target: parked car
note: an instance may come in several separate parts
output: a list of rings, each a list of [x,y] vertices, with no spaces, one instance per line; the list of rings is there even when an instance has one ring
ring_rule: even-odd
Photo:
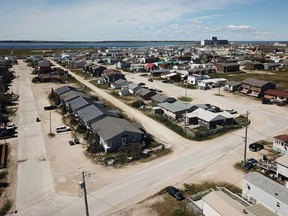
[[[49,106],[45,106],[44,109],[45,111],[49,110],[53,110],[57,108],[57,106],[55,105],[51,105]]]
[[[262,104],[273,104],[273,100],[269,99],[262,99]]]
[[[262,144],[257,143],[253,143],[249,145],[250,152],[251,151],[256,152],[261,150],[265,148],[264,147]]]
[[[231,114],[237,114],[237,111],[234,109],[226,109],[228,110],[224,110],[230,113]]]
[[[3,128],[5,129],[1,129],[0,134],[0,139],[5,139],[13,137],[15,134],[15,129],[11,129]]]
[[[149,82],[153,82],[153,79],[151,78],[148,79]]]
[[[70,127],[66,126],[58,126],[56,129],[56,131],[57,133],[69,131],[71,130]]]
[[[182,200],[185,199],[185,198],[181,192],[176,188],[172,186],[168,186],[166,189],[166,193],[167,191],[170,195],[178,200]]]
[[[16,128],[14,123],[8,123],[6,127],[6,129],[11,129],[15,130]]]
[[[244,170],[249,170],[253,168],[257,162],[257,160],[253,158],[249,158],[251,159],[248,159],[246,163],[243,167]]]
[[[170,81],[166,80],[162,80],[162,83],[168,83]]]

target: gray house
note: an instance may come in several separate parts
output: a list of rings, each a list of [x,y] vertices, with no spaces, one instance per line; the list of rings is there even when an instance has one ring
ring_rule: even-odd
[[[240,87],[239,92],[252,96],[260,98],[264,96],[264,92],[268,90],[269,89],[276,89],[276,84],[272,82],[261,80],[256,79],[252,78],[248,78],[244,80],[243,80]]]
[[[72,111],[70,112],[76,113],[74,112],[82,108],[91,104],[96,103],[100,105],[101,102],[97,101],[96,101],[93,99],[80,96],[81,97],[77,97],[67,102],[66,105],[67,110]]]
[[[229,82],[225,84],[224,90],[227,91],[231,92],[238,91],[239,87],[240,89],[241,83],[242,82],[230,81]]]
[[[106,117],[99,120],[91,124],[91,127],[94,134],[98,134],[100,139],[100,143],[103,147],[105,150],[105,152],[117,152],[121,147],[134,143],[142,143],[143,141],[143,132],[134,126],[126,120],[121,118],[117,118],[110,116],[106,116]]]
[[[128,90],[130,94],[135,94],[137,90],[138,90],[142,87],[134,83],[130,83],[128,86]]]
[[[159,103],[158,105],[163,111],[166,116],[176,120],[182,117],[185,112],[191,112],[193,109],[193,105],[192,105],[188,103],[184,103],[178,100],[174,101],[176,102],[171,103],[167,102]]]
[[[98,104],[94,103],[77,110],[75,113],[76,116],[83,121],[84,124],[88,127],[90,127],[91,124],[107,116],[118,117],[118,116],[110,111],[106,108]]]
[[[150,100],[152,96],[153,96],[157,93],[156,92],[145,88],[143,88],[142,87],[136,91],[136,94],[140,97],[145,100]]]
[[[208,129],[212,129],[218,127],[216,126],[221,126],[232,125],[234,121],[234,117],[229,113],[225,111],[223,112],[214,113],[207,110],[201,109],[203,108],[199,108],[194,111],[190,113],[186,114],[186,121],[188,124],[192,124],[196,125],[198,124],[207,128]]]
[[[156,95],[155,93],[155,95],[151,97],[152,102],[156,104],[165,102],[172,103],[176,101],[176,99],[172,97],[169,97],[165,95],[157,93]]]
[[[110,83],[110,87],[113,89],[120,89],[125,86],[127,86],[132,82],[123,79],[119,79],[114,82]]]
[[[67,102],[69,102],[69,101],[74,99],[78,97],[89,98],[91,97],[85,93],[86,92],[76,90],[72,90],[70,91],[69,91],[60,95],[59,97],[60,97],[61,104],[66,106]]]
[[[61,87],[60,87],[54,90],[55,93],[59,96],[69,91],[73,90],[77,90],[77,88],[76,87],[68,86],[63,86]],[[79,91],[81,91],[80,89]]]

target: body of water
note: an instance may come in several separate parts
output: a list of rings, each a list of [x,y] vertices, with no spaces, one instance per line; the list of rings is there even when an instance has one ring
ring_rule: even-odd
[[[0,49],[11,49],[12,47],[15,49],[46,49],[69,48],[102,48],[106,47],[125,48],[158,47],[175,46],[188,45],[192,45],[196,43],[192,41],[168,41],[142,42],[136,42],[131,41],[127,42],[118,42],[114,41],[116,42],[70,42],[72,43],[66,42],[12,42],[0,42]]]
[[[12,49],[10,48],[17,49],[57,49],[61,48],[65,49],[80,48],[103,48],[107,47],[112,48],[112,47],[119,48],[139,48],[156,47],[187,46],[191,46],[195,45],[196,41],[120,41],[98,42],[36,42],[38,41],[29,42],[25,41],[21,42],[15,42],[11,41],[8,42],[0,41],[0,49]],[[230,43],[237,44],[272,44],[278,41],[230,41]],[[287,42],[279,42],[282,43],[288,43]]]

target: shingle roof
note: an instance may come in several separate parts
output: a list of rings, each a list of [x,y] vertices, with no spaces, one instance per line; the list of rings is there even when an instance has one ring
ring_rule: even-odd
[[[288,154],[284,154],[284,155],[276,159],[276,162],[286,167],[288,167]]]
[[[243,179],[251,183],[270,195],[286,204],[287,206],[288,202],[288,188],[287,188],[263,175],[257,172],[249,172]]]
[[[192,118],[192,117],[196,117],[205,121],[208,122],[220,120],[228,118],[233,118],[233,116],[229,113],[225,111],[223,112],[214,113],[207,110],[201,109],[203,108],[199,108],[192,112],[187,114],[186,116]]]
[[[72,90],[76,90],[76,88],[71,86],[63,86],[54,90],[55,92],[58,96],[62,94]]]
[[[81,97],[77,97],[73,99],[68,102],[67,101],[67,106],[69,103],[69,105],[73,111],[74,111],[88,105],[93,103],[95,101],[92,99],[83,97],[79,96]]]
[[[288,142],[288,135],[284,134],[283,135],[279,135],[274,137],[276,139],[286,142]]]
[[[100,120],[91,124],[91,127],[95,133],[99,134],[100,137],[106,141],[126,131],[131,132],[143,134],[143,132],[137,128],[132,126],[127,120],[120,118],[112,117],[108,116],[104,118],[103,118]]]
[[[282,91],[278,90],[269,89],[263,93],[265,94],[274,96],[278,96],[284,98],[288,98],[288,91]]]
[[[192,108],[194,106],[188,103],[185,103],[178,100],[174,101],[176,102],[170,103],[166,102],[160,103],[157,105],[160,107],[170,111],[174,113],[187,110]]]
[[[91,104],[89,105],[84,107],[76,111],[81,119],[87,123],[89,123],[95,119],[100,118],[98,117],[108,116],[112,116],[117,117],[117,115],[116,115],[100,105],[96,104]]]
[[[243,81],[242,82],[242,83],[251,85],[252,86],[260,87],[270,82],[266,81],[265,81],[252,78],[248,78]]]
[[[73,90],[70,91],[65,93],[61,95],[60,94],[60,99],[62,99],[66,103],[71,100],[77,97],[78,97],[82,96],[80,97],[90,98],[90,96],[88,96],[85,92]]]

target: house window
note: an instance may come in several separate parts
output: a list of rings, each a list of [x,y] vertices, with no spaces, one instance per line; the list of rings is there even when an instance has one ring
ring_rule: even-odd
[[[110,140],[108,141],[107,142],[107,146],[110,147],[112,146],[112,141]]]
[[[278,201],[277,203],[277,207],[280,207],[280,203]]]

